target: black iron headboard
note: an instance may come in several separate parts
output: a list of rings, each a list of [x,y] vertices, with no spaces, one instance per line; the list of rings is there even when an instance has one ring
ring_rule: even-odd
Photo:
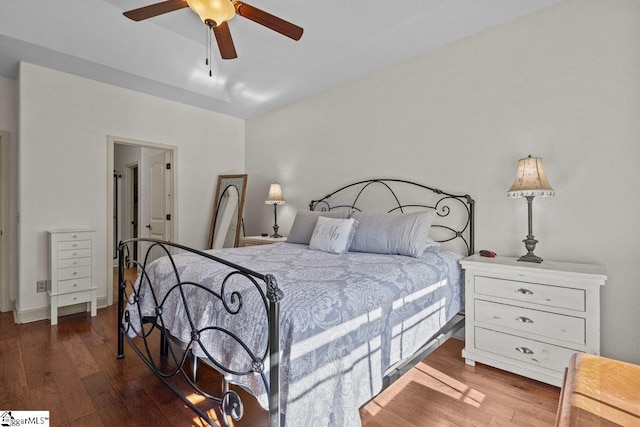
[[[390,213],[398,211],[402,213],[422,209],[434,209],[437,214],[432,227],[439,231],[443,236],[432,237],[439,242],[450,242],[458,239],[463,242],[468,255],[474,254],[474,200],[468,195],[457,195],[414,182],[397,179],[370,179],[347,185],[317,200],[312,200],[309,206],[311,210],[327,211],[339,208],[351,208],[359,211],[364,210],[357,205],[362,199],[364,191],[374,187],[388,190],[393,198],[392,206],[386,211]],[[405,203],[401,202],[399,197],[400,187],[407,187],[402,191],[406,192],[408,187],[410,202]]]

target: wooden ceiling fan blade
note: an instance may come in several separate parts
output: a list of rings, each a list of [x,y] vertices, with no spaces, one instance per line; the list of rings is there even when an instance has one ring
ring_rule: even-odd
[[[189,6],[185,0],[169,0],[166,1],[146,6],[136,9],[128,11],[123,13],[124,16],[135,21],[139,21],[154,17],[163,14],[184,8]]]
[[[234,4],[238,15],[253,21],[268,28],[292,39],[298,41],[302,36],[303,32],[303,28],[289,22],[248,4],[237,0]]]
[[[213,28],[213,30],[218,46],[220,52],[223,59],[233,59],[237,58],[237,54],[235,48],[229,28],[228,24],[229,23],[225,21],[220,25]]]

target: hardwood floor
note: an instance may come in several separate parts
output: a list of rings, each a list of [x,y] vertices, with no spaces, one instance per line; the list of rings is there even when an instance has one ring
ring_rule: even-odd
[[[83,313],[60,317],[58,325],[52,327],[48,320],[15,326],[11,313],[0,313],[0,410],[50,410],[51,426],[201,426],[203,422],[159,381],[127,346],[125,359],[116,360],[116,305],[100,310],[95,318]],[[479,364],[475,367],[466,366],[460,355],[464,342],[452,338],[360,411],[364,427],[451,426],[538,426],[553,425],[559,396],[557,388]],[[241,391],[247,414],[236,426],[266,426],[266,412],[257,409],[257,403]],[[209,370],[204,381],[213,380],[215,374]]]

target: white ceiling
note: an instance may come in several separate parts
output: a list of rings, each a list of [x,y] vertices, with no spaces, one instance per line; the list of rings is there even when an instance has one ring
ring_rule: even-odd
[[[130,21],[121,12],[157,2],[153,0],[1,0],[0,5],[0,75],[16,79],[19,61],[25,61],[241,118],[251,117],[329,88],[342,82],[387,66],[553,4],[560,0],[400,0],[393,2],[378,0],[249,0],[250,4],[303,27],[305,31],[301,40],[296,42],[239,16],[234,17],[229,24],[238,55],[235,60],[222,60],[213,41],[213,77],[209,77],[205,63],[207,28],[191,10],[187,8],[140,22]]]

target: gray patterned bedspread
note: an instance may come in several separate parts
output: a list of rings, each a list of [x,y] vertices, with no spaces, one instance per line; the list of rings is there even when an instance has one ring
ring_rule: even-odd
[[[208,251],[214,255],[264,274],[273,274],[285,295],[280,305],[281,339],[281,409],[287,426],[360,426],[359,408],[381,391],[384,372],[388,367],[412,354],[461,309],[463,296],[458,254],[437,248],[427,249],[421,258],[363,253],[332,254],[311,250],[305,245],[281,243],[269,245]],[[264,302],[247,281],[238,279],[229,284],[225,294],[229,303],[231,290],[241,290],[243,307],[237,315],[229,315],[218,301],[213,303],[194,287],[185,289],[194,321],[200,327],[211,325],[225,326],[239,335],[251,348],[265,348],[268,334]],[[174,256],[182,282],[191,281],[219,291],[221,278],[229,272],[228,268],[192,254]],[[212,356],[236,370],[247,370],[251,362],[240,347],[222,334],[213,331],[201,335],[201,339]],[[187,343],[191,337],[191,329],[175,291],[163,308],[163,320],[173,336]],[[161,297],[175,282],[172,267],[166,258],[155,261],[153,268],[148,268],[149,277]],[[266,410],[268,401],[261,378],[256,373],[245,376],[227,375],[228,380],[250,391]],[[154,314],[154,304],[145,286],[140,289],[142,316]],[[137,312],[130,309],[132,321],[136,325]],[[196,355],[205,355],[201,348],[194,348]]]

